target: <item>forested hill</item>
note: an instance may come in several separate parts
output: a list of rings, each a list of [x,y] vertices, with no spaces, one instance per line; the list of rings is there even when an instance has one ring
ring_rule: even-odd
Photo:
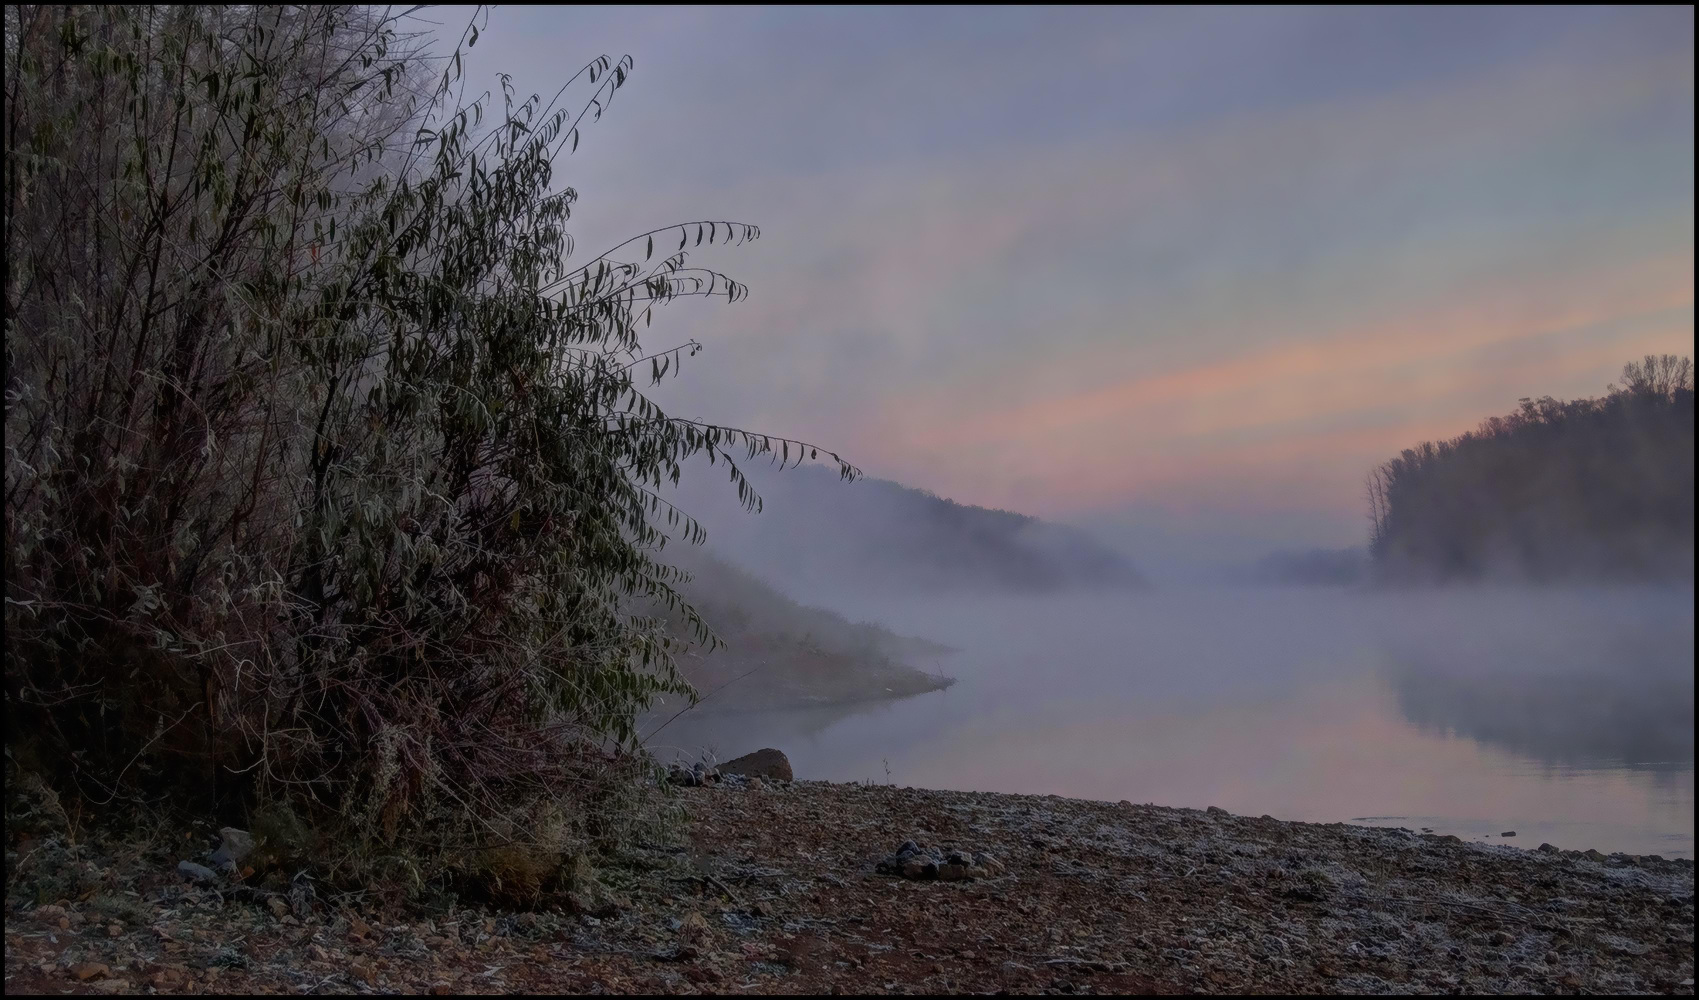
[[[1043,592],[1078,587],[1133,587],[1145,582],[1129,559],[1080,530],[1012,512],[966,505],[890,481],[865,478],[847,484],[825,468],[806,467],[762,477],[759,486],[765,502],[761,515],[723,515],[710,518],[710,546],[791,589],[822,593],[855,587]]]
[[[1692,359],[1663,355],[1625,366],[1623,381],[1602,397],[1567,401],[1524,399],[1516,413],[1487,420],[1478,430],[1452,440],[1408,449],[1370,474],[1368,488],[1374,527],[1371,548],[1377,577],[1388,580],[1421,581],[1497,578],[1545,580],[1584,578],[1692,580],[1694,572],[1694,388]]]

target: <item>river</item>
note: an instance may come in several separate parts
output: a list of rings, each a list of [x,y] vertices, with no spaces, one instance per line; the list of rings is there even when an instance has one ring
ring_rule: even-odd
[[[1170,589],[1080,597],[870,597],[839,594],[821,602],[849,615],[958,648],[921,666],[958,678],[950,689],[897,701],[794,711],[738,712],[726,693],[670,723],[650,744],[664,756],[727,758],[768,745],[786,751],[799,778],[1044,794],[1203,808],[1295,820],[1390,825],[1530,848],[1538,845],[1694,857],[1694,592],[1690,588],[1472,589],[1381,593],[1302,588]]]

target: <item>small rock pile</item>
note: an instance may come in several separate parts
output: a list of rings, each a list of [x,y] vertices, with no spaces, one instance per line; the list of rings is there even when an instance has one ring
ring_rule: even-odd
[[[702,762],[698,762],[688,769],[676,764],[669,767],[668,778],[669,783],[685,787],[699,787],[716,783],[722,777],[718,769],[709,767]]]
[[[787,757],[778,749],[766,748],[723,763],[716,767],[700,761],[688,768],[676,763],[669,768],[668,780],[671,784],[686,787],[699,787],[715,784],[722,784],[758,790],[764,787],[763,782],[788,783],[793,780],[793,772]]]
[[[219,878],[220,873],[235,875],[240,863],[254,852],[255,838],[246,831],[230,827],[220,829],[221,845],[212,852],[209,859],[217,869],[191,861],[184,860],[179,863],[177,871],[191,881],[202,884],[211,884]]]
[[[889,857],[877,864],[876,869],[879,873],[899,876],[908,879],[954,881],[989,877],[1004,872],[1004,865],[989,853],[919,846],[914,840],[907,840]]]

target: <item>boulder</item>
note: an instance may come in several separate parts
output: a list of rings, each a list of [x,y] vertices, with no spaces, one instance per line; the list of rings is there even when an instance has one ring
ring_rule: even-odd
[[[211,860],[215,866],[233,868],[245,859],[253,852],[255,845],[254,839],[248,832],[232,827],[225,827],[220,830],[221,846],[212,853]]]
[[[787,782],[793,780],[792,768],[785,754],[776,749],[765,748],[724,763],[719,766],[719,772]]]

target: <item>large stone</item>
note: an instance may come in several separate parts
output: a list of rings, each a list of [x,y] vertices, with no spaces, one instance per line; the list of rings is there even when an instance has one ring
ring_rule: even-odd
[[[721,764],[718,769],[721,773],[763,778],[771,780],[786,781],[793,780],[792,768],[785,754],[776,749],[765,748]]]
[[[222,842],[211,858],[214,865],[221,867],[232,867],[240,863],[253,852],[255,845],[254,839],[248,832],[232,827],[225,827],[220,830]]]

